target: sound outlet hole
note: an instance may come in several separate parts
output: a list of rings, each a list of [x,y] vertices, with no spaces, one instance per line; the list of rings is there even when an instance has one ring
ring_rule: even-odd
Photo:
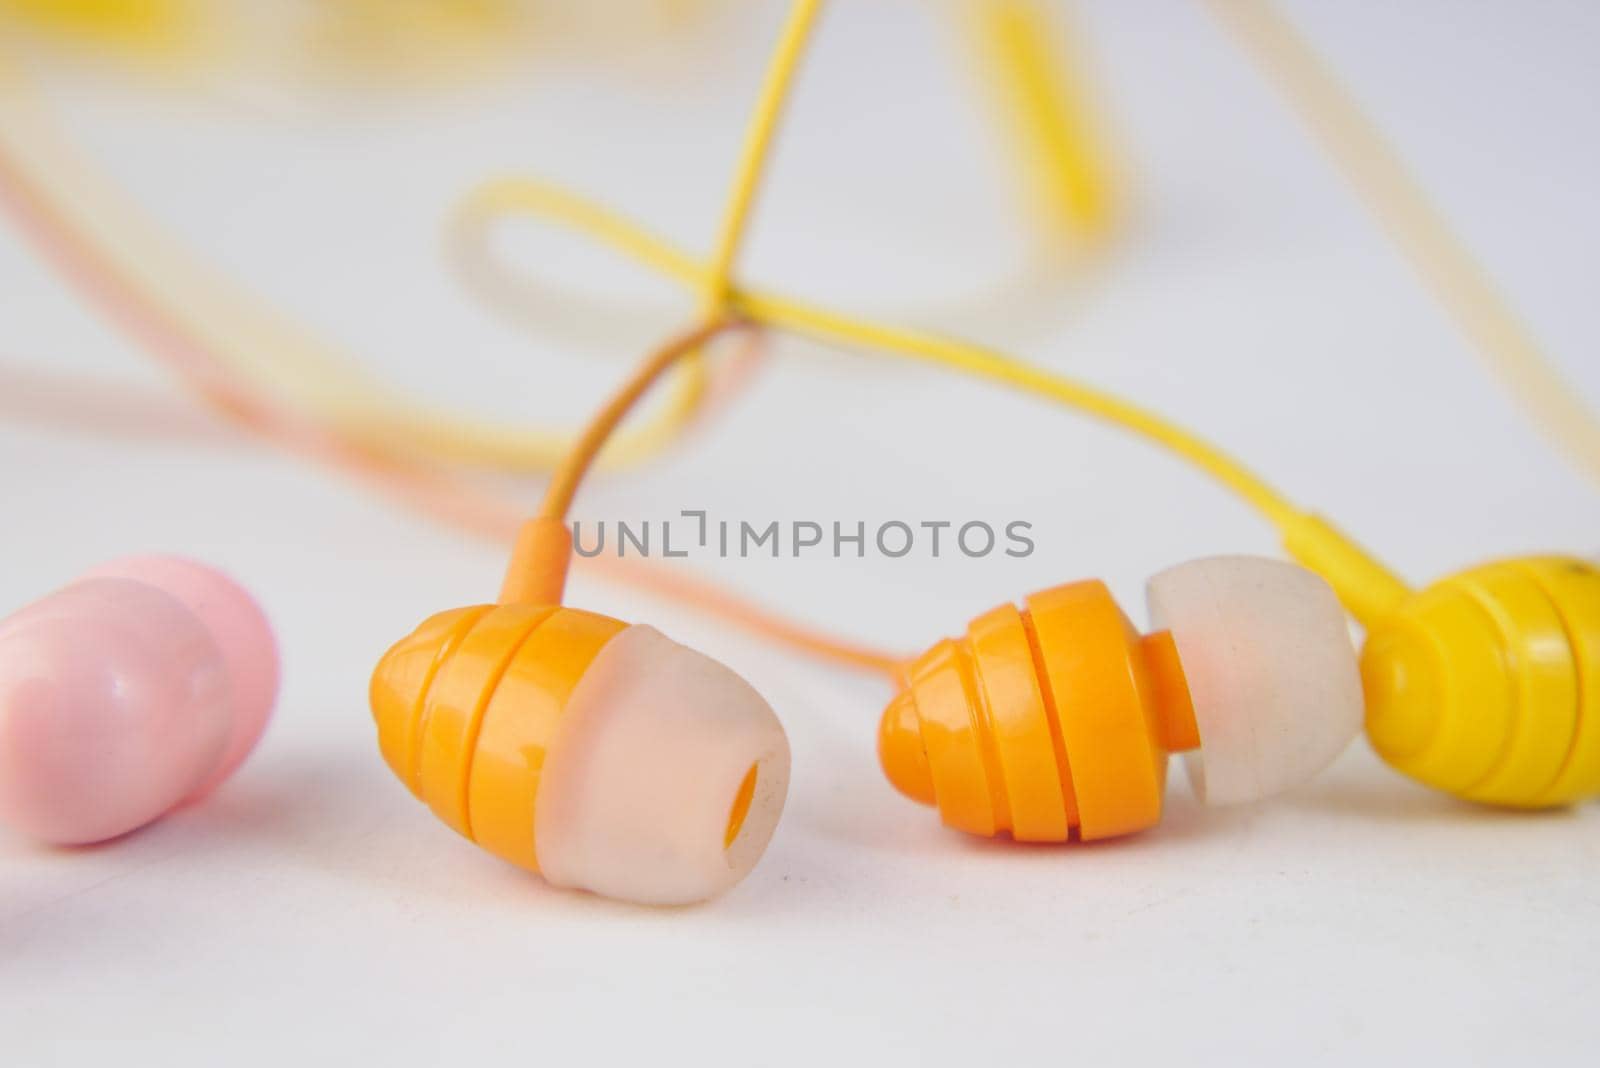
[[[758,768],[756,764],[752,764],[744,777],[731,806],[724,839],[724,850],[730,848],[738,836],[743,827],[751,805],[756,784]]]

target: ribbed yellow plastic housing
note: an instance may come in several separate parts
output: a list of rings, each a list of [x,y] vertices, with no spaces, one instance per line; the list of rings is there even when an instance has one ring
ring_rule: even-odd
[[[1410,598],[1371,626],[1361,661],[1369,738],[1377,751],[1398,770],[1430,786],[1470,800],[1524,808],[1552,807],[1600,796],[1600,570],[1579,558],[1535,557],[1490,563],[1438,582]]]

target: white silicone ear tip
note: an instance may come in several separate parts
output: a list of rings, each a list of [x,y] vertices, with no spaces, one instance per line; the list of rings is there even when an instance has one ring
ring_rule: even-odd
[[[1325,581],[1300,566],[1264,558],[1237,556],[1200,559],[1177,565],[1153,577],[1146,588],[1153,630],[1170,630],[1189,685],[1200,741],[1199,749],[1186,754],[1186,766],[1194,792],[1204,803],[1221,804],[1259,800],[1306,780],[1327,766],[1361,730],[1363,701],[1358,667],[1342,605]]]
[[[781,724],[761,696],[729,668],[644,626],[633,625],[606,644],[576,686],[542,772],[534,824],[539,869],[550,882],[637,903],[672,906],[706,900],[735,884],[756,865],[776,826],[786,797],[790,766],[789,746]],[[743,790],[754,768],[753,794]]]

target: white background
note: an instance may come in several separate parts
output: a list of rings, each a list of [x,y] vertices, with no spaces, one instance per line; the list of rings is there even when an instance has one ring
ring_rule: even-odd
[[[1146,1060],[1586,1063],[1600,983],[1600,813],[1509,815],[1458,804],[1398,778],[1359,743],[1317,782],[1259,809],[1202,811],[1175,773],[1165,823],[1141,837],[1089,847],[1028,848],[961,837],[881,781],[872,744],[886,685],[772,648],[685,608],[578,575],[572,603],[657,625],[746,673],[787,723],[796,765],[785,819],[759,869],[725,898],[693,910],[647,911],[553,890],[460,840],[406,794],[379,759],[365,702],[367,672],[385,647],[431,611],[491,597],[504,554],[210,424],[129,344],[95,319],[8,227],[0,229],[0,366],[44,382],[88,374],[172,415],[168,430],[135,436],[71,424],[14,395],[0,422],[0,605],[21,605],[100,559],[136,550],[186,552],[227,567],[261,596],[280,632],[286,678],[278,715],[253,760],[211,802],[100,849],[50,851],[0,832],[0,1062],[262,1063],[345,1057],[371,1063],[733,1062],[1101,1063]],[[947,310],[1018,268],[1021,218],[953,22],[903,2],[836,5],[814,45],[741,274],[856,310],[947,324],[1130,395],[1209,433],[1303,503],[1325,510],[1417,583],[1499,554],[1600,551],[1600,497],[1513,405],[1274,93],[1195,4],[1090,4],[1078,18],[1129,181],[1126,226],[1110,256],[1048,296],[977,315]],[[504,322],[464,294],[439,254],[439,223],[461,192],[497,170],[527,170],[571,182],[703,250],[780,7],[725,15],[652,50],[536,57],[522,73],[448,91],[304,96],[271,85],[137,92],[112,76],[54,82],[53,102],[74,141],[198,254],[395,383],[492,416],[575,422],[652,337],[684,321],[685,298],[574,242],[518,227],[508,251],[531,272],[660,309],[629,345],[597,349]],[[1192,471],[1112,430],[968,380],[784,341],[742,401],[662,463],[591,483],[579,505],[584,518],[664,519],[693,506],[736,520],[1028,519],[1040,546],[1030,559],[677,561],[803,618],[910,651],[1000,601],[1079,576],[1103,575],[1138,620],[1144,577],[1177,560],[1215,552],[1274,552],[1266,525]],[[1600,10],[1578,3],[1291,5],[1297,21],[1350,83],[1591,405],[1600,404],[1594,321]]]

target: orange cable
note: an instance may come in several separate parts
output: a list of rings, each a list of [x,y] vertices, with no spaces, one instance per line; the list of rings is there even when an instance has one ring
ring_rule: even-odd
[[[83,295],[144,351],[172,369],[187,388],[230,422],[284,450],[372,484],[413,509],[490,539],[504,541],[515,536],[521,517],[517,508],[471,487],[466,480],[406,458],[386,455],[306,419],[292,418],[229,373],[184,326],[133,287],[37,195],[0,152],[0,202],[45,257]],[[600,558],[581,559],[578,564],[600,574],[678,601],[808,655],[846,665],[886,673],[895,672],[902,658],[844,640],[782,617],[709,582],[666,572],[656,564]]]
[[[657,380],[680,360],[697,354],[701,347],[719,334],[739,324],[733,320],[717,317],[676,336],[650,353],[603,405],[572,445],[553,473],[537,517],[564,522],[583,478],[606,443],[629,412]]]

